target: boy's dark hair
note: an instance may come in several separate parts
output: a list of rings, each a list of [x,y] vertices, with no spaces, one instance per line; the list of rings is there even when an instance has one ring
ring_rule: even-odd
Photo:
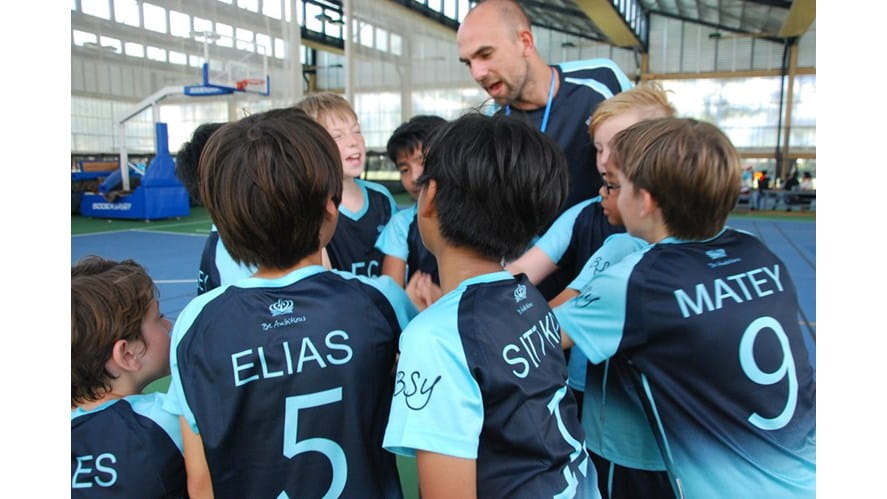
[[[200,159],[199,170],[201,197],[234,261],[241,264],[273,269],[287,269],[320,248],[319,234],[327,203],[331,199],[337,207],[342,195],[342,170],[338,149],[332,138],[322,126],[302,111],[294,108],[283,108],[260,113],[226,125],[211,136]]]
[[[711,238],[722,229],[728,216],[735,206],[741,189],[741,163],[737,151],[725,134],[716,125],[687,118],[662,118],[639,122],[616,134],[613,139],[610,160],[617,165],[636,190],[643,189],[649,192],[659,205],[666,225],[671,234],[681,239],[696,240]]]
[[[432,136],[425,149],[425,169],[417,184],[425,188],[432,179],[437,186],[434,202],[438,215],[441,234],[450,244],[471,248],[490,258],[510,260],[520,255],[537,232],[555,218],[568,193],[568,172],[564,156],[555,142],[522,120],[502,115],[488,116],[472,113],[441,126]]]
[[[444,118],[433,115],[418,115],[413,117],[396,128],[389,139],[386,146],[386,151],[388,156],[392,162],[397,162],[397,153],[404,151],[410,153],[419,148],[428,140],[432,132],[438,127],[447,122]]]
[[[141,265],[129,259],[118,262],[95,256],[87,256],[77,262],[71,269],[71,322],[72,326],[71,345],[71,401],[72,407],[84,402],[95,400],[110,389],[110,380],[114,378],[104,367],[111,357],[114,344],[119,340],[133,341],[142,339],[142,323],[156,294],[156,289],[152,280]]]
[[[225,124],[220,122],[202,124],[194,130],[190,141],[184,143],[176,154],[175,163],[175,173],[177,177],[184,185],[190,197],[195,200],[200,201],[198,170],[198,165],[201,153],[211,135]]]

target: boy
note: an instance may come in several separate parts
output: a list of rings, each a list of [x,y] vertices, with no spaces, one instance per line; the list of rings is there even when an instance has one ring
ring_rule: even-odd
[[[344,272],[328,271],[321,266],[321,250],[333,235],[342,188],[342,168],[334,141],[321,125],[298,109],[271,110],[224,126],[211,137],[200,160],[200,194],[236,262],[257,266],[255,275],[196,297],[182,312],[173,331],[171,395],[164,408],[180,416],[191,497],[304,497],[341,496],[402,497],[395,459],[380,447],[392,392],[391,372],[395,357],[397,335],[415,311],[403,291],[388,278],[370,279]],[[360,313],[343,313],[344,305]]]
[[[576,280],[583,268],[587,268],[596,252],[607,238],[615,234],[622,234],[625,230],[620,220],[615,217],[615,194],[610,197],[606,171],[609,155],[609,142],[615,133],[641,120],[675,115],[675,110],[661,85],[655,82],[647,82],[633,87],[603,101],[595,110],[589,123],[588,131],[596,150],[596,166],[604,182],[599,196],[585,200],[563,213],[529,251],[507,266],[512,273],[526,273],[532,282],[538,283],[546,279],[555,269],[560,269],[562,275],[571,280]],[[580,406],[580,416],[583,412],[587,360],[579,349],[569,351],[568,366],[569,373],[568,384],[575,392]],[[553,308],[577,293],[568,287],[548,301]],[[627,241],[618,237],[616,241]]]
[[[364,170],[365,156],[365,143],[356,114],[348,102],[338,94],[325,92],[307,96],[295,106],[323,125],[335,141],[339,151],[343,174],[342,199],[338,209],[340,214],[334,235],[325,249],[325,254],[332,268],[372,277],[380,275],[383,255],[375,246],[377,238],[397,209],[395,199],[383,185],[359,179]]]
[[[71,442],[72,460],[71,497],[186,497],[186,484],[181,435],[177,418],[161,409],[165,395],[160,393],[140,394],[147,385],[169,373],[168,361],[170,321],[159,312],[154,283],[139,264],[131,260],[118,262],[91,256],[80,260],[71,270],[72,322],[71,351],[72,355]]]
[[[389,451],[416,457],[421,497],[555,497],[586,497],[586,473],[595,473],[581,444],[583,437],[573,396],[565,387],[566,368],[559,340],[559,329],[545,300],[525,276],[514,277],[502,268],[502,262],[517,255],[544,224],[555,216],[566,195],[568,176],[563,155],[554,142],[518,118],[469,114],[439,128],[428,146],[418,203],[418,222],[422,240],[438,261],[443,296],[411,322],[402,335],[395,390],[384,445]]]
[[[712,125],[690,119],[666,118],[640,122],[615,135],[609,164],[617,164],[618,209],[629,233],[651,244],[596,275],[582,293],[554,310],[564,330],[594,364],[612,358],[625,379],[634,379],[675,489],[688,497],[739,497],[752,492],[763,497],[813,496],[815,492],[815,380],[799,327],[796,291],[783,263],[755,237],[723,226],[740,192],[740,166],[738,153],[723,133]]]
[[[432,290],[440,287],[436,259],[423,245],[416,222],[416,205],[414,204],[395,214],[378,238],[376,246],[384,255],[381,274],[390,276],[398,285],[405,286],[418,271],[420,276],[427,275],[431,282],[427,286]],[[447,122],[442,117],[428,115],[417,115],[398,127],[387,142],[387,154],[398,168],[403,186],[415,201],[418,197],[419,188],[415,182],[422,174],[424,167],[423,147],[436,127]],[[433,291],[432,296],[410,297],[425,307],[441,296]]]
[[[235,264],[220,238],[217,229],[213,223],[201,256],[197,284],[197,296],[212,289],[251,275],[255,272],[255,268]],[[176,174],[188,190],[190,197],[201,202],[199,190],[198,167],[200,155],[209,137],[225,123],[219,122],[201,124],[195,130],[190,141],[183,144],[176,156]]]

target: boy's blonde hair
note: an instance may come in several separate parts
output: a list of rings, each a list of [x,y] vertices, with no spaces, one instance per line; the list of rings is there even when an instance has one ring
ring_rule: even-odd
[[[692,119],[672,118],[660,118],[636,123],[615,135],[612,142],[610,161],[616,164],[635,189],[643,189],[649,192],[660,208],[669,233],[681,239],[692,240],[708,239],[716,235],[723,227],[729,214],[736,205],[741,185],[741,167],[739,155],[727,136],[714,125]]]
[[[324,125],[327,119],[331,117],[342,119],[351,118],[358,122],[358,118],[356,113],[348,101],[340,95],[330,92],[322,92],[320,93],[310,94],[297,103],[294,107],[303,111],[316,121]]]
[[[656,81],[646,81],[628,90],[619,93],[607,99],[599,104],[593,114],[589,123],[589,134],[593,136],[596,129],[605,121],[611,118],[631,112],[639,112],[642,120],[666,117],[672,117],[676,115],[676,109],[669,101],[666,92],[660,83]]]

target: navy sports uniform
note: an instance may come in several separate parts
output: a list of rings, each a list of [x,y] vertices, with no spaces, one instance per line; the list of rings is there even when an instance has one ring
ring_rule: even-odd
[[[433,254],[429,252],[422,241],[418,230],[417,219],[417,205],[413,205],[398,212],[393,216],[377,240],[376,247],[384,254],[398,258],[406,262],[405,283],[409,281],[412,274],[419,270],[430,275],[433,282],[439,285],[439,279],[436,259]]]
[[[750,493],[762,497],[815,496],[815,379],[798,323],[796,290],[784,264],[753,235],[726,228],[714,238],[704,241],[681,241],[670,238],[631,255],[597,275],[580,295],[554,310],[560,324],[594,364],[615,357],[620,368],[637,371],[642,399],[649,403],[657,437],[661,437],[665,463],[688,497],[742,497]]]
[[[202,252],[197,283],[198,287],[197,294],[199,295],[220,286],[232,283],[242,278],[252,275],[256,271],[254,267],[242,265],[235,262],[222,242],[215,226],[213,225]]]
[[[383,255],[375,246],[376,240],[396,210],[396,202],[388,190],[382,185],[358,179],[354,180],[362,190],[364,199],[363,208],[358,212],[352,212],[340,204],[338,220],[333,238],[326,247],[332,268],[347,271],[359,275],[374,277],[380,275]]]
[[[216,497],[361,497],[400,498],[402,494],[394,457],[381,447],[393,386],[391,375],[400,330],[416,312],[405,293],[388,277],[372,279],[310,265],[276,279],[248,278],[197,297],[181,312],[173,330],[171,357],[172,377],[166,410],[183,416],[192,429],[201,436]]]
[[[181,433],[177,417],[162,410],[165,394],[153,393],[141,395],[133,395],[109,401],[92,410],[74,409],[71,413],[71,454],[72,464],[71,497],[83,497],[132,498],[136,497],[175,498],[187,497]]]
[[[564,384],[566,373],[559,329],[551,309],[525,276],[518,279],[503,271],[468,278],[415,318],[402,334],[391,413],[383,445],[392,452],[412,456],[418,449],[477,461],[477,497],[587,497],[588,474],[595,475],[582,444],[583,436],[576,412],[576,401]]]
[[[564,209],[597,195],[603,182],[597,170],[595,149],[588,132],[590,117],[602,101],[632,87],[631,83],[621,69],[611,60],[602,58],[561,63],[553,68],[558,72],[559,88],[550,105],[548,121],[544,121],[547,108],[540,108],[532,111],[512,110],[511,114],[515,116],[526,116],[530,123],[557,142],[566,158],[570,174],[570,190],[565,203]]]

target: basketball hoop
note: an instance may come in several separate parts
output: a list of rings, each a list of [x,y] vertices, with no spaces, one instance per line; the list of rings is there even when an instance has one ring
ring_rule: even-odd
[[[239,91],[243,91],[249,86],[255,86],[259,85],[264,86],[266,82],[264,79],[252,78],[244,79],[236,81],[236,89]]]

